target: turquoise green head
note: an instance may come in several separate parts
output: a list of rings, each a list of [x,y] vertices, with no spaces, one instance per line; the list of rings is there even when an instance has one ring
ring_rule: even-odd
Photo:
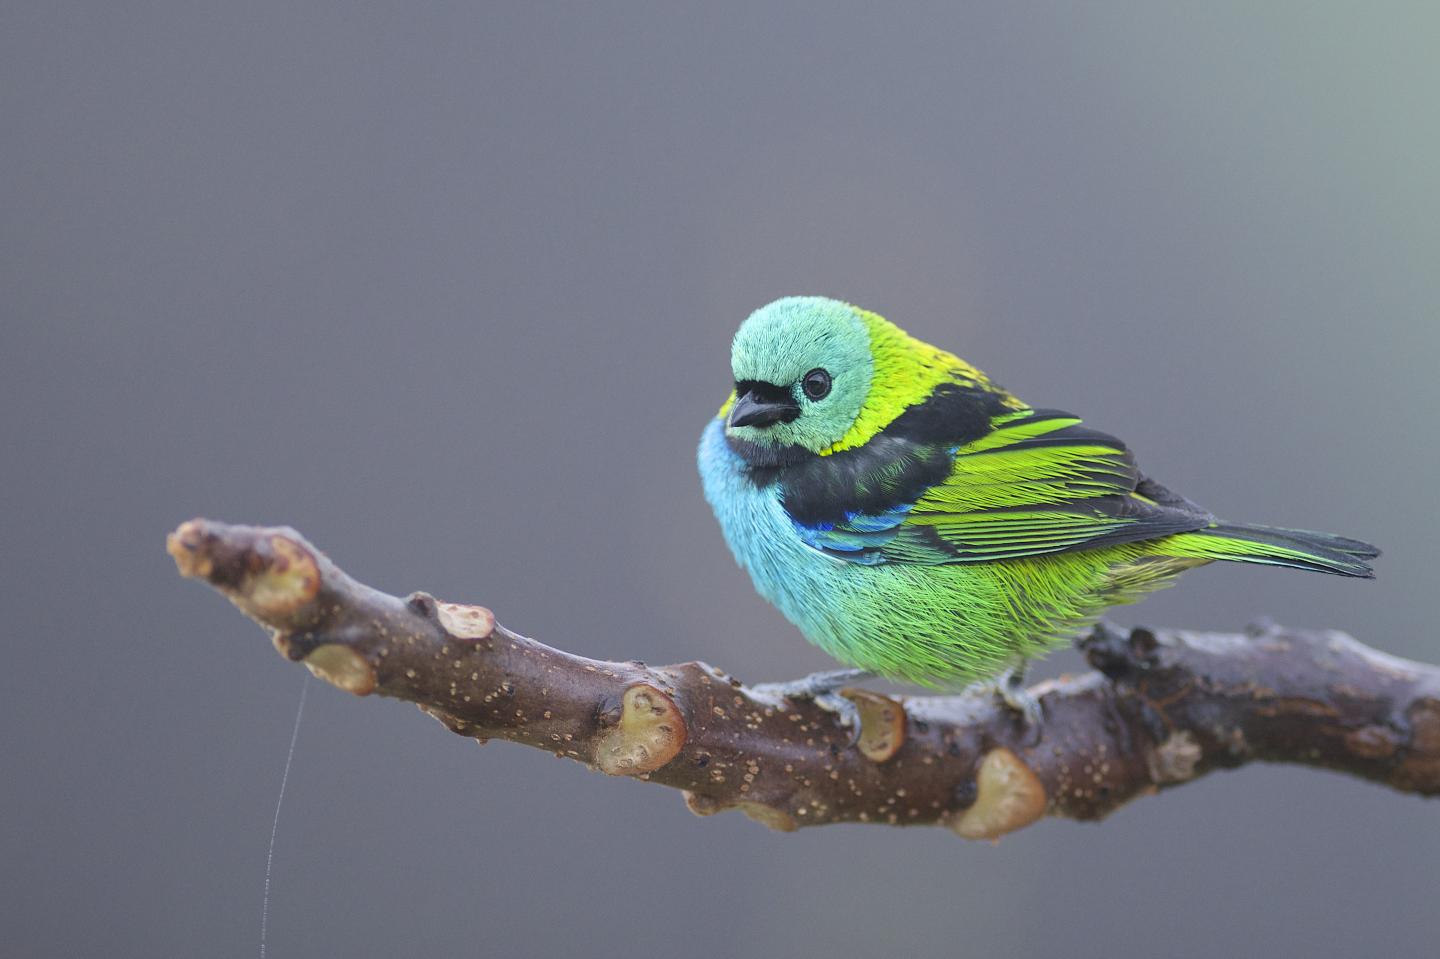
[[[786,297],[756,310],[739,328],[732,345],[732,367],[736,393],[723,412],[729,437],[764,447],[799,447],[818,454],[838,443],[850,431],[869,396],[874,368],[870,334],[859,310],[846,303],[822,297]]]

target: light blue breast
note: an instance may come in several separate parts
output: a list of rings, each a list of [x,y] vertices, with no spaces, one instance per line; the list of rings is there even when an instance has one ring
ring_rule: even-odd
[[[847,563],[827,556],[805,544],[782,505],[778,485],[759,488],[744,473],[744,461],[727,446],[721,420],[712,420],[704,430],[698,452],[698,464],[705,493],[737,562],[750,573],[757,591],[803,631],[808,638],[835,654],[834,644],[840,617],[835,603]]]

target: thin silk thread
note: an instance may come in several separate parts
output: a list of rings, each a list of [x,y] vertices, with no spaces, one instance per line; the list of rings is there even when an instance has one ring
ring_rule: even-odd
[[[260,944],[259,951],[260,959],[265,959],[273,859],[279,820],[302,719],[310,678],[307,672],[303,682],[288,751],[276,804],[266,863],[260,934]]]

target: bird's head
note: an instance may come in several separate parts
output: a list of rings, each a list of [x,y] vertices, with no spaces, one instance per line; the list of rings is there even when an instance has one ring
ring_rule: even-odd
[[[732,369],[736,390],[722,411],[727,437],[762,450],[802,450],[816,454],[839,443],[854,424],[870,392],[874,368],[869,331],[858,310],[846,303],[821,297],[789,297],[775,301],[754,312],[739,328],[732,345]]]
[[[732,370],[736,388],[720,411],[730,445],[754,466],[778,466],[867,444],[906,411],[926,401],[945,383],[982,392],[1015,409],[1024,405],[988,381],[984,374],[958,357],[916,339],[878,315],[835,299],[812,297],[785,297],[756,310],[740,327],[732,345]]]

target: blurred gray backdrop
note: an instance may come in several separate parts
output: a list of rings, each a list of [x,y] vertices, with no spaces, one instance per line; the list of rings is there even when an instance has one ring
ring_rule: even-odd
[[[255,956],[270,819],[303,673],[213,592],[176,578],[163,535],[188,516],[293,524],[365,582],[491,605],[509,626],[595,657],[712,661],[750,680],[791,678],[828,663],[755,595],[725,549],[693,474],[693,442],[728,390],[728,338],[748,311],[782,293],[827,293],[868,306],[979,364],[1031,402],[1070,408],[1131,442],[1147,470],[1227,517],[1361,535],[1387,549],[1374,584],[1262,569],[1208,568],[1120,619],[1233,630],[1260,613],[1297,625],[1340,627],[1401,656],[1440,660],[1435,628],[1440,216],[1439,12],[1433,4],[1097,4],[624,6],[432,3],[67,3],[8,2],[0,14],[0,475],[5,663],[0,682],[0,927],[8,956]],[[1048,821],[994,845],[964,843],[939,830],[836,827],[779,836],[735,815],[697,820],[674,792],[605,777],[505,743],[477,749],[408,706],[312,687],[276,848],[270,956],[1434,955],[1440,930],[1440,807],[1326,773],[1251,767],[1134,804],[1100,826]]]

